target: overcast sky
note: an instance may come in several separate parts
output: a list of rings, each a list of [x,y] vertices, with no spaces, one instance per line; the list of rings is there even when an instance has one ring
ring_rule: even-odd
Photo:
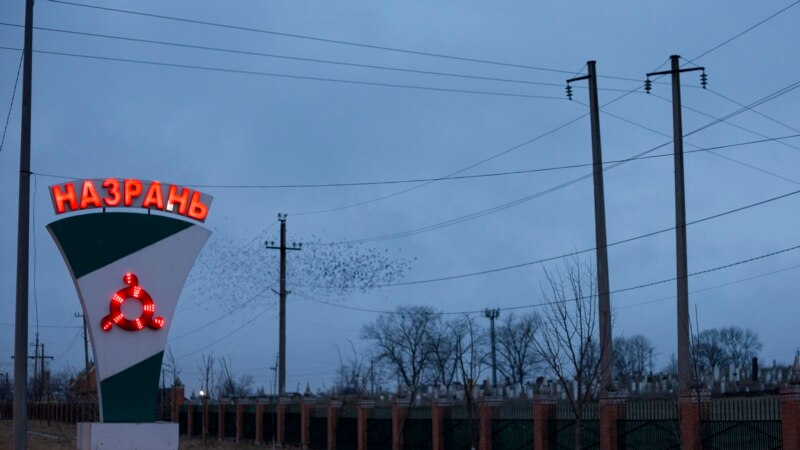
[[[666,68],[673,53],[707,69],[710,89],[700,90],[698,71],[683,75],[684,133],[714,124],[684,139],[686,152],[800,134],[800,89],[781,91],[800,82],[799,5],[785,1],[555,2],[308,2],[116,1],[102,6],[240,27],[223,28],[39,0],[34,11],[37,27],[354,64],[405,69],[400,71],[144,43],[42,30],[34,32],[34,50],[171,64],[167,66],[38,53],[33,58],[32,166],[31,341],[37,325],[54,370],[83,365],[78,298],[64,263],[44,226],[56,219],[46,189],[61,178],[135,177],[196,186],[215,197],[206,225],[214,232],[181,298],[167,344],[182,364],[182,378],[193,390],[198,386],[200,354],[229,357],[236,374],[250,374],[269,391],[277,346],[276,251],[263,249],[263,240],[278,240],[277,213],[288,213],[289,241],[341,242],[405,233],[400,237],[373,241],[362,245],[411,264],[401,281],[427,280],[510,266],[594,247],[594,222],[591,178],[551,189],[590,173],[589,167],[434,182],[378,201],[420,183],[316,188],[226,188],[213,186],[347,183],[442,177],[471,166],[462,176],[586,164],[592,161],[585,81],[576,83],[572,103],[564,95],[564,81],[584,69],[587,60],[597,60],[601,105],[639,88],[603,109],[601,120],[604,161],[622,160],[666,143],[649,155],[672,153],[671,86],[657,82],[648,96],[641,89],[646,72]],[[354,309],[391,310],[400,305],[425,304],[445,313],[531,305],[541,301],[542,265],[534,264],[489,274],[340,295],[293,286],[288,305],[287,389],[330,386],[338,362],[337,349],[366,348],[358,332],[378,314]],[[794,250],[689,278],[691,313],[701,328],[737,325],[758,331],[764,344],[761,360],[789,361],[800,340],[800,250]],[[685,157],[687,219],[696,220],[800,190],[800,140],[796,137],[690,153]],[[799,245],[800,195],[793,195],[688,227],[689,273],[704,271]],[[674,226],[673,163],[670,156],[628,162],[605,173],[608,240],[614,242]],[[21,81],[0,155],[0,372],[12,371]],[[614,335],[646,334],[658,349],[658,368],[676,351],[674,281],[613,294]],[[612,292],[675,277],[675,232],[667,232],[609,248],[610,279]],[[22,48],[24,18],[24,0],[0,3],[0,47]],[[0,117],[4,120],[11,101],[21,50],[0,50]],[[724,122],[714,121],[775,93],[781,94]],[[289,254],[290,275],[299,273],[306,250]],[[429,227],[484,211],[492,213],[446,226]],[[792,4],[788,9],[740,36],[736,36]],[[260,275],[222,276],[222,266],[235,273]]]

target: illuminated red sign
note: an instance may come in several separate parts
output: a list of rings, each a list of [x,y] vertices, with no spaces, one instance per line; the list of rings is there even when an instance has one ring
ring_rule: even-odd
[[[89,209],[111,207],[138,207],[163,211],[182,215],[201,222],[206,220],[212,197],[201,192],[177,185],[163,184],[157,181],[144,181],[136,179],[126,179],[108,178],[103,180],[91,179],[67,182],[49,187],[56,214]]]
[[[123,278],[128,287],[119,290],[112,296],[109,308],[109,314],[101,320],[101,327],[103,331],[108,332],[115,324],[120,327],[129,331],[138,331],[148,327],[152,329],[157,330],[163,327],[166,320],[162,317],[154,317],[156,307],[154,302],[150,296],[138,283],[138,277],[132,273],[126,273]],[[121,310],[123,304],[129,297],[140,301],[142,305],[142,314],[137,318],[132,320],[125,317]]]

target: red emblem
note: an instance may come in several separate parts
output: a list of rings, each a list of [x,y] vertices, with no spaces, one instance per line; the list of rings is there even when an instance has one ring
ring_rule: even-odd
[[[101,326],[104,332],[109,332],[114,324],[128,331],[139,331],[146,327],[156,330],[162,328],[165,322],[164,317],[154,317],[156,307],[154,302],[150,296],[138,283],[138,279],[136,275],[129,272],[124,275],[123,280],[129,286],[119,290],[112,296],[109,308],[111,312],[101,320]],[[142,305],[142,313],[140,317],[133,320],[127,319],[121,311],[122,304],[129,298],[133,298],[139,300]]]

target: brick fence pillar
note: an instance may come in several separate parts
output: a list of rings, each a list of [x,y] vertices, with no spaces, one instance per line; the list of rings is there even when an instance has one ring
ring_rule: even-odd
[[[276,440],[279,445],[286,445],[286,415],[288,407],[290,402],[290,398],[286,397],[281,397],[278,402],[276,414]]]
[[[795,385],[781,390],[780,395],[782,432],[783,450],[800,450],[800,386]]]
[[[432,407],[432,411],[431,415],[432,419],[432,450],[445,450],[445,425],[444,421],[450,416],[451,400],[445,397],[435,398]]]
[[[534,449],[549,449],[548,434],[548,423],[553,413],[555,406],[555,398],[548,395],[537,395],[534,400],[533,405],[533,433]]]
[[[702,450],[701,427],[702,422],[708,418],[710,410],[710,394],[703,392],[698,394],[681,396],[679,400],[679,412],[682,449],[687,450]]]
[[[618,426],[617,421],[625,419],[625,394],[618,392],[608,392],[601,396],[599,402],[600,450],[616,450],[619,448],[618,435]]]
[[[492,421],[495,417],[497,413],[497,407],[501,401],[499,397],[490,396],[482,399],[479,404],[478,409],[479,433],[479,450],[492,450]]]
[[[171,421],[179,424],[180,418],[180,410],[184,403],[185,398],[184,397],[185,393],[184,386],[176,386],[172,388],[171,393],[172,398],[171,405]]]
[[[235,442],[239,444],[242,440],[244,431],[243,425],[244,411],[245,404],[241,402],[241,400],[237,399],[236,406],[236,431]]]
[[[186,434],[188,439],[191,439],[193,434],[193,405],[190,401],[187,405],[187,430]]]
[[[374,406],[374,400],[364,399],[359,402],[357,410],[357,450],[367,450],[368,433],[367,421]]]
[[[301,446],[304,450],[309,448],[310,444],[310,416],[316,405],[314,397],[307,396],[303,398],[301,406]]]
[[[403,433],[404,423],[407,417],[410,403],[410,399],[402,397],[397,397],[392,404],[392,450],[403,450]]]
[[[263,429],[263,425],[264,411],[265,405],[259,401],[256,405],[255,410],[255,444],[258,445],[264,442]]]
[[[327,450],[336,450],[336,431],[339,413],[342,406],[342,402],[338,400],[331,400],[328,405],[327,412]]]
[[[221,399],[217,403],[217,422],[218,420],[217,437],[219,441],[224,440],[225,436],[225,407]]]

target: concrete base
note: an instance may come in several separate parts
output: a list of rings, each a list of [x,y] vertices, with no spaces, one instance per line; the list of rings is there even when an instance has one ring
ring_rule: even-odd
[[[179,445],[179,423],[163,422],[155,423],[77,423],[77,450],[177,450]]]

